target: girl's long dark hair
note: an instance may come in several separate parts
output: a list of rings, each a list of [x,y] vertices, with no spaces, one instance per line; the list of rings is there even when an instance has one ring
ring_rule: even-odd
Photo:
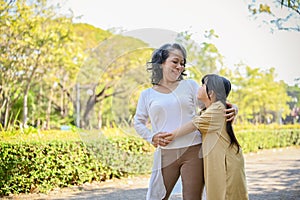
[[[226,130],[229,136],[231,141],[230,142],[230,146],[236,145],[238,149],[237,152],[238,153],[240,149],[241,146],[240,145],[234,133],[232,125],[232,122],[226,122]],[[228,104],[227,106],[226,104],[226,108],[229,108]]]
[[[226,103],[227,96],[228,96],[231,90],[231,84],[229,80],[224,77],[216,75],[217,74],[208,74],[203,77],[201,82],[206,85],[206,90],[208,98],[210,99],[209,93],[210,91],[214,91],[216,96],[216,101],[220,101],[224,104],[226,108],[230,108]],[[232,123],[230,122],[226,122],[226,130],[230,138],[230,147],[231,147],[236,144],[238,151],[237,149],[237,153],[239,152],[241,147],[235,135],[233,130]]]

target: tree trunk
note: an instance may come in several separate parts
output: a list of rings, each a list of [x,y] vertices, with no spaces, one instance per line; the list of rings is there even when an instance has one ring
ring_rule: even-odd
[[[60,105],[61,109],[60,113],[62,118],[66,118],[68,116],[68,112],[69,108],[68,110],[67,99],[67,94],[66,96],[65,91],[64,87],[65,86],[61,87]],[[76,112],[76,109],[75,110]]]
[[[80,85],[78,82],[75,86],[75,96],[76,96],[74,101],[72,101],[73,103],[74,111],[76,114],[75,121],[76,119],[75,123],[78,128],[79,128],[83,127],[81,125],[80,113],[81,109],[80,100]]]
[[[25,127],[27,126],[28,116],[28,94],[31,84],[32,81],[35,74],[35,70],[36,71],[38,67],[38,63],[40,56],[40,54],[39,54],[36,60],[35,66],[32,71],[30,75],[27,83],[26,88],[24,92],[23,110],[23,126]]]
[[[24,93],[23,106],[23,127],[25,128],[27,127],[28,115],[28,90],[26,89]]]
[[[5,127],[5,118],[6,108],[7,102],[7,98],[5,98],[2,105],[1,104],[0,111],[0,125],[1,123],[4,129]]]
[[[9,100],[7,97],[7,102],[5,107],[4,120],[4,130],[8,130],[7,129],[9,125],[9,119],[10,105]]]
[[[61,111],[60,109],[60,114],[63,118],[65,116],[64,112],[65,113],[64,111],[65,109],[64,100],[64,92],[62,88],[61,90],[60,103]]]
[[[98,113],[98,129],[101,129],[102,127],[102,101],[101,104],[99,107],[100,107]]]
[[[89,118],[90,113],[93,109],[96,103],[96,97],[93,93],[93,95],[91,95],[86,104],[85,111],[83,117],[83,128],[90,128],[90,122],[89,120],[90,116]]]
[[[42,105],[41,98],[43,90],[42,89],[42,85],[39,89],[39,92],[37,98],[37,102],[38,108],[42,108]],[[37,128],[40,128],[41,125],[41,121],[40,117],[41,115],[41,111],[42,110],[38,109],[36,125]]]
[[[51,87],[50,92],[48,104],[46,114],[46,130],[49,130],[50,128],[51,113],[52,103],[53,96],[54,92],[54,89],[55,88]]]

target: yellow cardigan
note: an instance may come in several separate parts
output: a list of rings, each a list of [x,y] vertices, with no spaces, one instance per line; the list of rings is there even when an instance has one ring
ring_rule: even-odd
[[[230,138],[226,130],[226,120],[224,116],[224,112],[225,106],[219,101],[212,104],[199,116],[194,117],[193,123],[200,131],[202,135],[202,153],[204,164],[204,173],[206,192],[207,200],[248,200],[248,196],[245,172],[244,167],[244,158],[241,148],[238,154],[236,146],[229,147],[230,142]]]

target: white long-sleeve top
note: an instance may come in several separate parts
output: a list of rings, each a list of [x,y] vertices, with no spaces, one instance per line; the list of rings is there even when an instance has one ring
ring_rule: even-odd
[[[199,86],[194,80],[189,79],[180,81],[176,89],[175,89],[170,93],[167,94],[158,92],[152,88],[149,88],[141,92],[137,106],[136,113],[134,117],[134,125],[135,129],[140,136],[146,140],[151,143],[154,135],[159,132],[170,132],[181,126],[186,123],[192,120],[196,113],[198,105],[198,100],[196,98]],[[170,149],[173,148],[180,148],[189,146],[201,143],[201,137],[198,131],[196,131],[182,137],[176,138],[174,141],[164,148]],[[147,123],[150,118],[151,127],[147,127]]]
[[[167,94],[158,92],[152,88],[149,88],[141,92],[137,106],[136,113],[134,117],[134,128],[139,135],[146,140],[151,143],[154,135],[159,132],[170,132],[190,121],[191,121],[196,114],[197,108],[199,106],[197,98],[196,98],[199,86],[194,80],[187,79],[189,80],[181,80],[176,88],[172,92]],[[151,177],[147,195],[147,199],[155,200],[159,199],[161,200],[165,195],[165,190],[161,170],[161,148],[171,149],[187,147],[201,143],[201,137],[200,132],[196,131],[189,134],[177,138],[165,147],[158,147],[154,155],[153,171]],[[151,127],[146,126],[149,119],[151,123]]]

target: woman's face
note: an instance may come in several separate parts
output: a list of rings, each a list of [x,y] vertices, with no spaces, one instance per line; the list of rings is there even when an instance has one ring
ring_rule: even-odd
[[[181,51],[177,50],[174,50],[169,52],[169,56],[166,60],[162,65],[163,75],[164,78],[170,81],[174,81],[178,80],[179,76],[180,76],[184,69],[184,58]]]

